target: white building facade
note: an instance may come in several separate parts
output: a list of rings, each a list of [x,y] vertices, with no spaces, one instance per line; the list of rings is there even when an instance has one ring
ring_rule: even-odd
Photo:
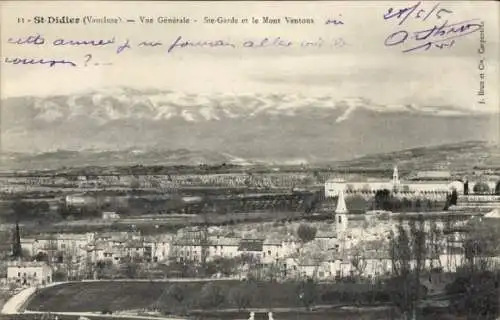
[[[7,268],[7,281],[21,286],[31,286],[44,285],[48,284],[52,282],[52,270],[50,266],[45,263],[39,262],[9,262]]]

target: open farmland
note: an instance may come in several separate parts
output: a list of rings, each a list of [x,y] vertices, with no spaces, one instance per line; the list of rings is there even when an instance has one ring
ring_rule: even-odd
[[[178,311],[179,303],[175,305],[160,298],[163,293],[176,286],[176,291],[181,291],[184,298],[181,303],[189,314],[195,310],[206,310],[206,298],[203,294],[207,286],[212,287],[216,286],[218,291],[223,298],[217,306],[217,310],[228,309],[237,309],[231,298],[234,287],[245,286],[243,282],[235,280],[222,280],[205,282],[178,282],[118,281],[77,282],[60,285],[43,289],[30,300],[27,306],[27,310],[34,311],[71,312],[93,312],[110,311],[115,312],[131,310],[151,309],[154,304],[166,312],[173,312]],[[376,303],[387,302],[388,297],[381,287],[375,287],[368,285],[351,285],[329,284],[318,284],[317,291],[319,297],[317,304],[329,306],[349,304],[353,298],[363,304],[370,305]],[[267,309],[280,308],[300,308],[302,304],[298,298],[298,284],[293,282],[280,283],[266,282],[256,282],[252,292],[250,307]]]
[[[16,315],[0,315],[0,320],[55,320],[55,315],[50,316],[37,314],[20,314]],[[113,317],[97,315],[86,315],[84,316],[92,320],[108,320],[112,319],[129,320],[137,320],[137,318],[132,317],[128,318],[123,316],[117,317]],[[57,315],[57,320],[79,320],[81,316],[73,315]]]
[[[167,284],[160,282],[82,282],[78,283],[70,283],[47,288],[40,291],[28,304],[27,309],[32,311],[73,312],[100,312],[104,310],[114,310],[112,311],[135,309],[141,309],[150,307],[161,295]]]

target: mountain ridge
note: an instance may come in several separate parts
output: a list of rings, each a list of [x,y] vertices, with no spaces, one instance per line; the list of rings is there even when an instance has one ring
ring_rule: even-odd
[[[227,118],[253,117],[261,114],[295,116],[303,111],[310,112],[304,108],[340,110],[344,112],[337,118],[337,122],[345,121],[354,110],[362,108],[378,112],[402,112],[440,116],[459,116],[483,113],[477,110],[458,108],[449,105],[435,106],[420,106],[415,104],[399,105],[380,104],[361,97],[355,97],[344,99],[336,99],[331,96],[306,96],[298,94],[194,94],[163,90],[140,90],[123,87],[106,90],[89,91],[83,94],[46,96],[41,98],[32,96],[7,98],[2,100],[2,109],[5,113],[11,107],[19,108],[32,106],[31,114],[34,120],[49,122],[57,122],[61,120],[77,119],[82,116],[87,116],[95,121],[103,123],[110,121],[122,119],[136,119],[167,120],[175,117],[179,117],[188,122],[194,122],[216,120]]]
[[[2,151],[33,155],[62,150],[105,152],[138,151],[135,156],[114,155],[127,163],[150,156],[141,152],[153,150],[171,150],[162,155],[151,155],[151,162],[155,157],[175,161],[181,157],[175,150],[188,150],[193,158],[225,161],[271,163],[314,163],[346,160],[365,155],[388,152],[424,145],[446,144],[472,140],[498,140],[498,119],[490,114],[455,108],[450,106],[382,105],[360,97],[338,100],[330,96],[310,97],[298,94],[193,94],[162,90],[141,90],[129,88],[112,88],[65,96],[7,98],[2,100]],[[71,163],[78,164],[78,157],[68,153],[68,157],[75,157]],[[208,155],[195,152],[214,152]],[[188,163],[195,163],[189,159],[184,159]]]
[[[374,154],[343,161],[327,161],[309,162],[303,159],[288,159],[288,161],[265,161],[258,159],[246,159],[225,153],[220,153],[208,150],[202,150],[194,151],[185,149],[173,150],[141,150],[99,151],[87,150],[83,151],[61,150],[34,155],[18,153],[3,153],[0,157],[3,169],[7,168],[9,163],[16,163],[20,169],[27,167],[28,162],[31,169],[59,169],[63,167],[98,167],[131,166],[141,165],[146,166],[173,166],[226,165],[246,167],[263,166],[292,166],[303,165],[324,168],[368,168],[389,169],[396,164],[405,170],[438,170],[444,168],[452,170],[458,170],[471,169],[479,166],[500,167],[500,144],[488,141],[464,141],[464,142],[412,148],[383,153]]]

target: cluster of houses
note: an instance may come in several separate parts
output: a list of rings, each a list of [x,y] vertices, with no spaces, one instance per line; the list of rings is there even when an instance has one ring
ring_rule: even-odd
[[[298,235],[299,223],[289,222],[281,224],[263,224],[258,226],[206,227],[192,227],[181,229],[175,234],[145,235],[129,232],[116,232],[73,234],[66,233],[35,236],[21,239],[21,247],[25,255],[33,257],[30,262],[11,262],[8,267],[7,281],[23,285],[42,284],[52,281],[51,266],[63,264],[78,272],[90,265],[105,261],[111,264],[118,265],[132,260],[144,264],[168,264],[174,262],[194,265],[219,259],[234,259],[238,257],[250,257],[255,264],[253,268],[241,268],[247,273],[250,269],[272,271],[275,278],[312,277],[323,280],[332,280],[352,275],[373,278],[390,274],[392,270],[391,250],[389,245],[391,237],[395,234],[397,222],[368,215],[361,220],[350,220],[344,198],[344,193],[340,189],[333,218],[330,222],[309,223],[316,231],[312,239],[305,240]],[[457,245],[451,245],[448,238],[448,244],[441,240],[440,249],[429,253],[425,260],[425,265],[453,272],[464,262],[463,246],[457,238]],[[484,217],[496,217],[491,209],[499,206],[500,198],[495,196],[481,196],[469,195],[460,197],[459,208],[470,210],[470,206],[481,207],[492,212]],[[442,222],[438,227],[442,229],[446,226]],[[241,277],[246,275],[240,273],[234,275]]]

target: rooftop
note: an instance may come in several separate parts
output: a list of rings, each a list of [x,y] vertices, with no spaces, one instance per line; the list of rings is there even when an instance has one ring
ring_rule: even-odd
[[[315,237],[317,239],[330,239],[338,237],[336,231],[325,231],[322,230],[318,231]]]
[[[7,264],[8,267],[48,267],[48,264],[44,262],[33,261],[28,262],[24,261],[8,261]]]
[[[238,250],[238,251],[249,252],[262,252],[263,250],[263,245],[264,241],[260,239],[242,239],[239,245]]]
[[[220,238],[214,237],[210,237],[210,243],[211,245],[230,246],[239,246],[240,242],[240,240],[239,238],[229,237],[218,237]]]

